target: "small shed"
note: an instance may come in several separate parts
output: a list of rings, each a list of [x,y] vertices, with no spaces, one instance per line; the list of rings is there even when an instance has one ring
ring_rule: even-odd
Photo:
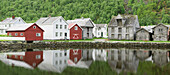
[[[82,39],[82,34],[83,30],[78,24],[74,23],[70,24],[69,24],[70,38],[72,40],[78,40]]]
[[[150,32],[143,28],[139,29],[136,33],[136,40],[140,40],[149,41],[151,38]]]
[[[25,37],[25,40],[28,41],[36,41],[43,40],[43,34],[44,30],[41,28],[35,23],[30,23],[32,24],[19,24],[9,28],[7,31],[7,35],[9,36],[16,37]]]

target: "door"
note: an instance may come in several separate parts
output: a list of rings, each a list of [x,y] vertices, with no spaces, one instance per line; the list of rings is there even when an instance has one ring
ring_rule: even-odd
[[[65,39],[67,39],[67,33],[65,33]]]
[[[101,37],[103,37],[103,32],[101,32]]]

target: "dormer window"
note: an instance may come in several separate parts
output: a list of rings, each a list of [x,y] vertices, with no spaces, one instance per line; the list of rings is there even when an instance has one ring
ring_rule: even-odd
[[[33,26],[34,29],[36,29],[36,26]]]
[[[60,19],[60,22],[62,22],[62,19]]]
[[[122,26],[122,19],[117,19],[117,24],[118,26]]]

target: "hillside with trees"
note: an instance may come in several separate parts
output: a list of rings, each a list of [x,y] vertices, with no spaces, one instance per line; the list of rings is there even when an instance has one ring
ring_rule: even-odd
[[[115,16],[119,14],[129,14],[138,15],[140,25],[153,25],[159,23],[161,23],[170,24],[170,1],[168,0],[0,0],[0,20],[3,20],[8,17],[14,16],[21,17],[27,22],[35,22],[41,17],[47,17],[48,15],[55,16],[63,16],[66,20],[84,17],[90,17],[94,22],[95,23],[106,23],[108,24],[112,16]]]

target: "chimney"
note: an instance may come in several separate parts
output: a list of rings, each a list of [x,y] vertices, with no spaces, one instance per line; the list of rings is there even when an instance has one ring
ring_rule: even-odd
[[[15,19],[15,16],[12,16],[12,19]]]

